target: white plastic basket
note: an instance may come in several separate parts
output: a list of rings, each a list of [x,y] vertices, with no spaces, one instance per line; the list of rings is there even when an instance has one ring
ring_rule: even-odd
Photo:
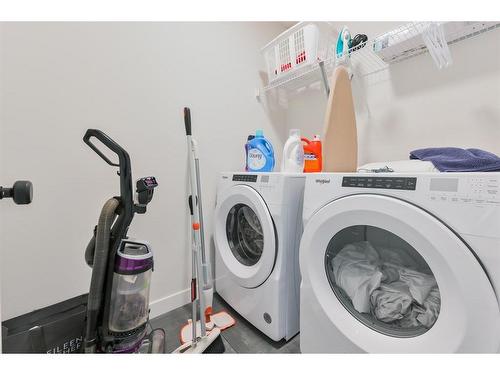
[[[328,56],[328,46],[320,32],[319,28],[316,24],[305,22],[301,22],[281,34],[261,49],[266,61],[269,83],[272,83],[292,73],[296,72],[313,64],[320,60],[325,60]]]

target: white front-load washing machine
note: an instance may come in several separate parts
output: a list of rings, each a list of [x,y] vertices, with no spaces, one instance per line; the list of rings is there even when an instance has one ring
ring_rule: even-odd
[[[218,184],[214,228],[215,256],[215,283],[217,293],[243,317],[262,332],[275,341],[283,339],[289,340],[299,332],[299,298],[300,278],[298,262],[298,250],[302,228],[302,203],[305,177],[301,174],[263,173],[229,173],[221,173]]]
[[[500,173],[448,173],[406,174],[399,173],[359,174],[326,173],[307,176],[304,197],[304,228],[300,248],[301,291],[300,340],[301,351],[305,353],[377,352],[394,353],[498,352],[500,347]]]

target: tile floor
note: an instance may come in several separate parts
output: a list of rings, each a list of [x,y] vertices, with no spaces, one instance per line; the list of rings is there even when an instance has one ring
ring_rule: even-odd
[[[234,353],[300,353],[299,342],[299,335],[297,335],[288,342],[282,341],[276,343],[263,334],[255,328],[228,305],[215,293],[214,298],[213,307],[215,312],[225,309],[236,321],[236,325],[222,332],[222,339],[224,343],[227,354]],[[167,333],[166,344],[166,348],[167,352],[171,352],[177,348],[180,344],[178,336],[180,327],[191,317],[191,305],[187,304],[174,310],[160,316],[152,320],[151,323],[154,328],[163,327]]]

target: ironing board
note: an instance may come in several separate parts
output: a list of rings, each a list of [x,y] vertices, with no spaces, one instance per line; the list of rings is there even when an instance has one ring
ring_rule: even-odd
[[[330,92],[327,104],[323,133],[323,172],[356,172],[357,168],[357,135],[355,114],[352,94],[351,83],[348,71],[344,66],[337,66],[332,75],[330,85]]]

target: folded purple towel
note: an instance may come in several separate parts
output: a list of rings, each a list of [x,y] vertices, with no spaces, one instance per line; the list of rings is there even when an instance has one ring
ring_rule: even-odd
[[[479,149],[464,149],[452,147],[445,147],[441,148],[428,148],[411,151],[410,155],[410,159],[418,159],[432,162],[437,169],[442,172],[477,172],[500,171],[500,158],[495,154]]]

